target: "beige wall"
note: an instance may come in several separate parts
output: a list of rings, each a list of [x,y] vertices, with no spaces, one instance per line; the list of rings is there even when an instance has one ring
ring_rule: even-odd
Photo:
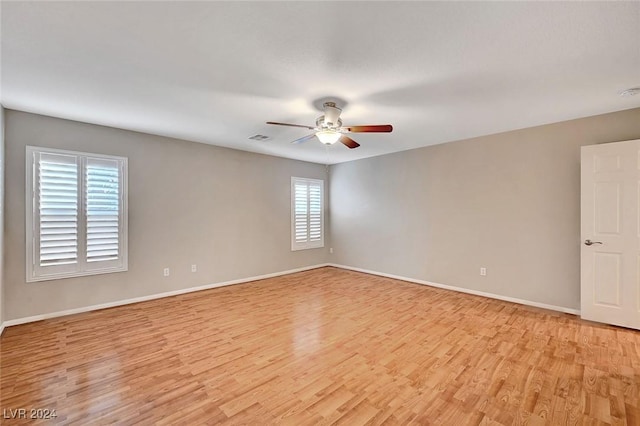
[[[580,146],[640,138],[640,108],[614,113],[434,146],[331,166],[331,235],[334,254],[329,257],[335,263],[573,309],[579,308],[580,192]],[[479,267],[487,267],[487,277],[479,276]]]
[[[291,252],[290,246],[290,176],[326,179],[325,166],[115,129],[8,110],[5,114],[6,136],[6,161],[5,306],[7,320],[71,309],[319,264],[326,261],[326,248]],[[25,145],[30,145],[125,156],[129,158],[129,272],[32,283],[25,283]],[[163,267],[171,268],[171,277],[163,277]],[[190,264],[197,264],[198,273],[190,273]]]
[[[332,166],[328,191],[331,195],[325,249],[290,252],[290,176],[328,179],[324,166],[8,110],[4,112],[6,139],[5,270],[0,276],[0,315],[10,320],[318,264],[326,261],[574,309],[579,307],[579,146],[640,138],[640,109],[636,109],[424,148]],[[129,272],[33,283],[25,283],[24,181],[26,144],[125,156],[129,158]],[[480,266],[488,268],[488,275],[482,278],[478,273]],[[162,277],[162,268],[171,267],[171,277]],[[189,272],[192,263],[198,264],[198,273]],[[327,255],[328,246],[334,246],[335,254]]]

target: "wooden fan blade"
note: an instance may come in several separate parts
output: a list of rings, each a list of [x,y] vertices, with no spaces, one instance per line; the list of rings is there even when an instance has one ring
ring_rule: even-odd
[[[392,132],[393,128],[392,125],[361,125],[359,126],[347,126],[343,128],[349,132]]]
[[[339,141],[348,147],[348,148],[353,149],[358,147],[361,145],[349,137],[345,135],[342,135],[339,140],[341,140]]]
[[[291,124],[287,123],[273,122],[266,122],[266,124],[277,125],[287,126],[304,128],[308,129],[315,130],[315,127],[308,126],[304,125]]]
[[[292,144],[296,144],[305,142],[315,137],[316,136],[315,133],[314,134],[308,135],[298,139],[291,142]]]

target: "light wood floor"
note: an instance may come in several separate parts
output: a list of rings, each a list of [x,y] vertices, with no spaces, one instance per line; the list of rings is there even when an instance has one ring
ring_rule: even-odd
[[[1,406],[4,410],[22,408],[57,409],[54,423],[73,424],[323,424],[442,424],[446,425],[577,424],[640,425],[640,332],[585,322],[573,316],[332,268],[324,268],[304,273],[7,328],[1,339]],[[25,421],[3,419],[3,424],[20,424]]]

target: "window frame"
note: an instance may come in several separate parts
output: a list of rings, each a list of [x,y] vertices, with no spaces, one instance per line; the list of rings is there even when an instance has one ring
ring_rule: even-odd
[[[306,178],[291,176],[291,191],[290,195],[291,201],[291,251],[295,251],[319,248],[324,248],[325,221],[325,212],[326,206],[325,201],[324,180],[320,179]],[[302,243],[296,242],[295,237],[295,186],[297,182],[309,184],[318,184],[320,188],[321,212],[321,233],[320,241],[307,241]],[[310,229],[307,229],[307,238],[309,238]],[[308,210],[307,215],[308,221],[311,214]],[[309,198],[309,194],[307,194],[307,203]]]
[[[128,159],[125,157],[33,146],[27,146],[25,160],[26,165],[25,214],[26,260],[25,265],[27,282],[36,282],[94,275],[128,271]],[[39,226],[40,221],[39,202],[40,193],[36,187],[39,178],[37,161],[41,154],[46,154],[76,157],[78,176],[78,195],[77,260],[73,267],[66,265],[61,269],[59,265],[47,266],[38,265],[40,241]],[[119,175],[118,244],[118,259],[105,261],[88,262],[86,245],[87,233],[87,221],[85,185],[87,163],[88,159],[114,161],[118,163]]]

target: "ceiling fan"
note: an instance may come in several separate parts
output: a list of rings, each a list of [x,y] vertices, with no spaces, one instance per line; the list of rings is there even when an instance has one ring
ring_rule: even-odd
[[[315,137],[317,137],[323,144],[330,145],[334,144],[339,141],[351,149],[357,148],[361,145],[345,134],[347,133],[366,133],[391,132],[394,128],[390,125],[370,125],[348,126],[342,126],[342,121],[339,116],[342,110],[336,106],[334,102],[324,102],[324,115],[317,118],[315,127],[302,125],[274,122],[268,122],[265,124],[279,125],[306,128],[316,132],[293,141],[294,144],[305,142]]]

